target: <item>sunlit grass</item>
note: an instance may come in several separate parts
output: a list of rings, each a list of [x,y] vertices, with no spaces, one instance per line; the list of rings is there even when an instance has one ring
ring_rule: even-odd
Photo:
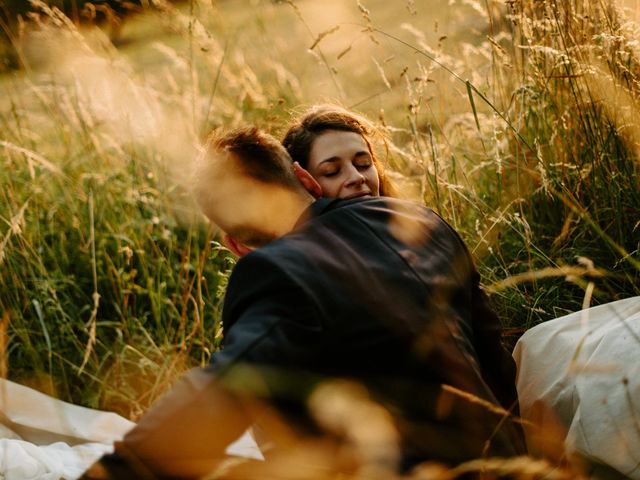
[[[197,154],[197,141],[212,127],[250,122],[279,135],[293,112],[299,105],[333,100],[366,113],[388,137],[387,159],[404,194],[432,206],[461,232],[475,256],[491,297],[507,326],[520,330],[584,306],[640,294],[640,214],[638,98],[640,84],[634,18],[604,2],[509,1],[507,10],[501,2],[370,2],[254,2],[242,9],[234,2],[187,2],[178,8],[158,0],[159,11],[125,22],[116,49],[101,32],[62,21],[57,13],[41,11],[40,25],[29,25],[18,48],[26,68],[0,77],[0,221],[0,315],[9,321],[5,360],[9,376],[79,404],[113,409],[134,418],[187,366],[206,363],[220,342],[219,311],[231,259],[224,250],[211,245],[212,235],[189,199],[188,168]]]

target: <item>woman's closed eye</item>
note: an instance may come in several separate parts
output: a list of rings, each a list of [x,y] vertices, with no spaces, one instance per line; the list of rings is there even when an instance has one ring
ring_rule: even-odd
[[[321,172],[321,175],[325,177],[332,177],[337,175],[340,171],[339,167],[334,169],[332,169]]]
[[[365,170],[373,165],[373,160],[368,152],[358,152],[354,157],[352,161],[355,168],[359,170]]]
[[[354,166],[359,170],[366,170],[371,167],[372,167],[373,163],[369,160],[370,161],[362,161],[354,163]]]

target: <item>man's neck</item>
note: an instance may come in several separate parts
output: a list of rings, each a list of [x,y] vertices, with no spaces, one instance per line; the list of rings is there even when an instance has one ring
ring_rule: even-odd
[[[305,216],[309,215],[308,211],[308,207],[315,202],[315,198],[306,192],[303,193],[286,191],[286,193],[281,193],[269,199],[268,210],[270,214],[269,217],[265,223],[271,226],[270,230],[275,234],[276,238],[286,235],[294,229],[297,224],[302,223],[307,220]]]

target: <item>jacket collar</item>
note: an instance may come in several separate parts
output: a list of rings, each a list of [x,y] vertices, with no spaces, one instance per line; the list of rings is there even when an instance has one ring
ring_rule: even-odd
[[[321,197],[304,210],[302,214],[297,221],[294,227],[294,230],[299,228],[303,225],[309,220],[316,217],[321,215],[327,210],[331,209],[334,204],[341,200],[336,198],[331,198]]]
[[[298,229],[311,219],[319,216],[330,210],[332,210],[341,206],[362,202],[367,199],[382,199],[382,197],[377,197],[365,196],[352,199],[347,199],[347,200],[336,198],[331,198],[321,197],[304,210],[302,214],[297,221],[294,227],[294,230]]]

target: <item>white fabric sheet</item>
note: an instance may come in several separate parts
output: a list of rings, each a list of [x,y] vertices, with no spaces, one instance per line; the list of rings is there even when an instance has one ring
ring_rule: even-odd
[[[136,424],[114,413],[90,409],[66,403],[29,388],[0,378],[0,479],[11,480],[70,480],[78,478],[88,467],[104,454],[113,451],[113,442],[121,438]],[[263,455],[248,431],[227,448],[227,454],[231,455],[263,460]]]
[[[525,333],[515,347],[514,357],[518,365],[517,388],[520,401],[521,417],[542,426],[542,430],[526,429],[529,448],[534,451],[544,449],[544,436],[538,435],[558,424],[566,428],[565,448],[570,452],[576,451],[612,467],[632,479],[640,479],[640,296],[587,309],[540,324]]]
[[[89,466],[103,454],[112,451],[113,442],[121,438],[135,424],[113,413],[94,410],[66,403],[24,386],[0,378],[0,475],[7,480],[26,480],[37,479],[52,480],[77,478]]]

